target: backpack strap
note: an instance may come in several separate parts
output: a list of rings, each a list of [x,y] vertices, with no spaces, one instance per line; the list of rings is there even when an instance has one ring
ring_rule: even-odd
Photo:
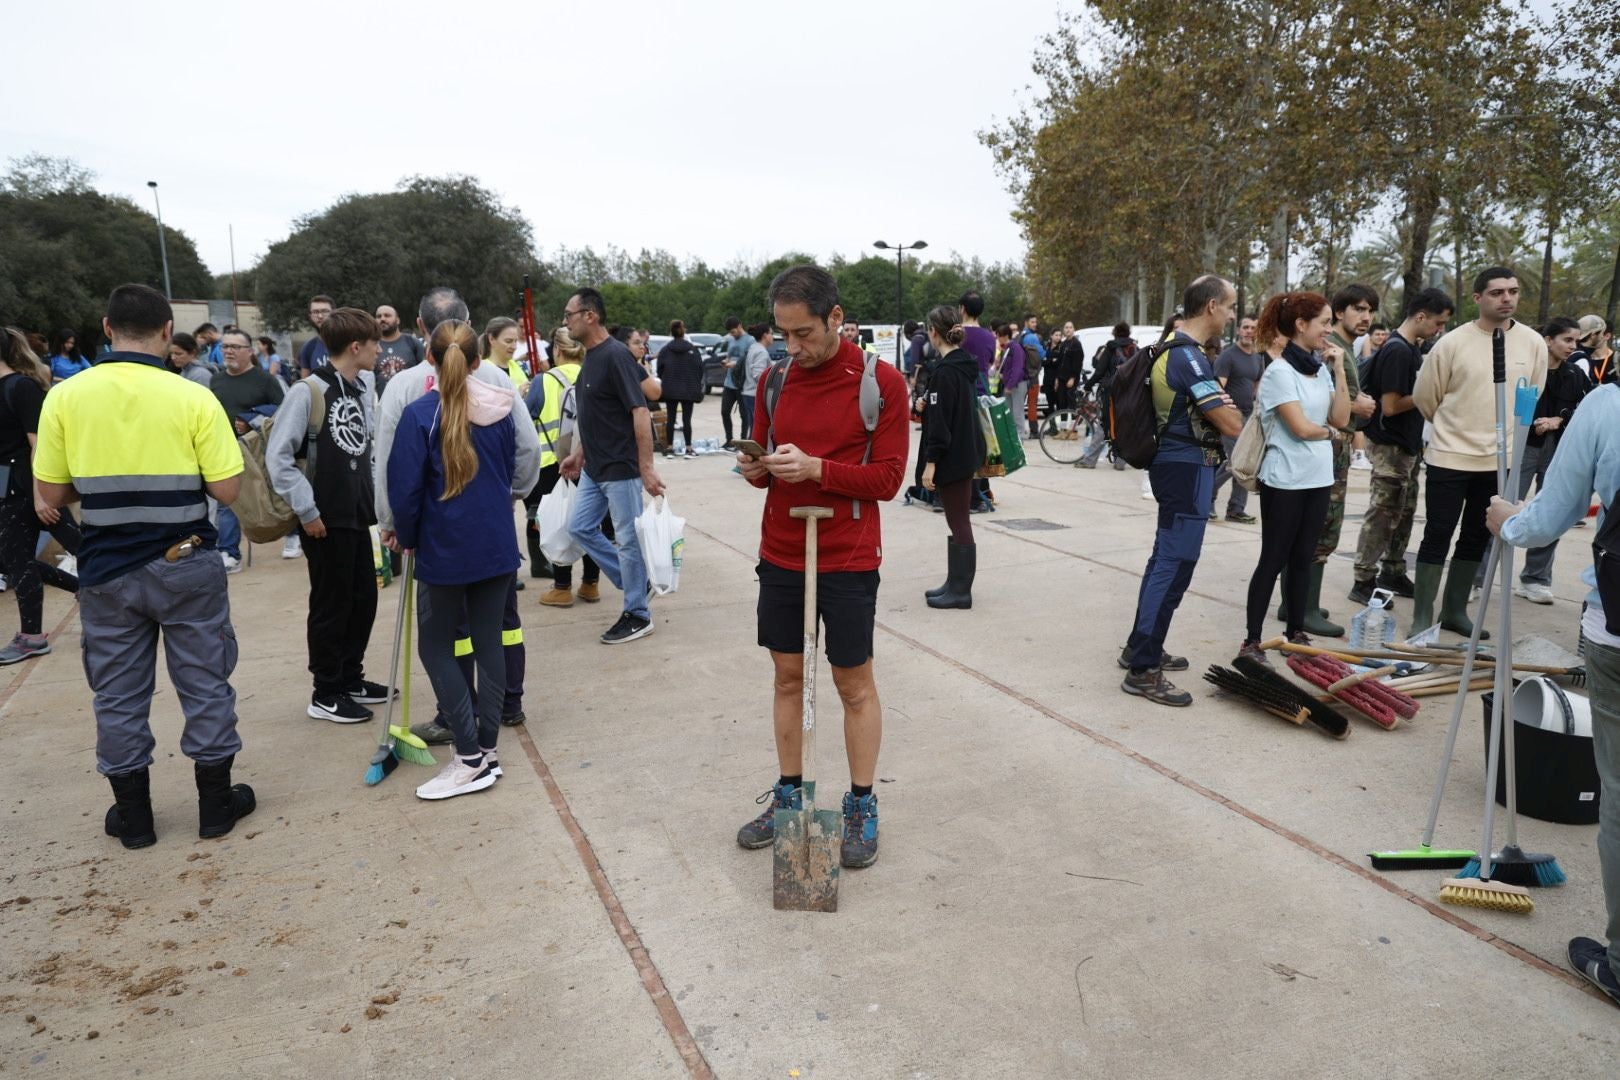
[[[555,423],[560,432],[563,421],[563,413],[566,402],[566,396],[572,384],[559,372],[554,369],[549,369],[538,378],[550,377],[559,385],[559,399],[557,419]],[[539,433],[546,441],[548,450],[555,456],[556,452],[556,445],[545,424],[536,419],[536,426]],[[545,411],[546,392],[542,381],[542,403],[541,412]]]
[[[885,403],[876,376],[876,365],[881,361],[877,354],[863,351],[863,371],[859,394],[859,407],[867,438],[866,446],[860,464],[868,464],[874,440],[875,429]],[[791,361],[790,357],[774,364],[767,376],[765,388],[765,405],[770,429],[763,445],[768,453],[774,452],[774,411],[786,380]],[[852,516],[858,519],[860,515],[860,500],[852,500]]]
[[[774,411],[787,377],[792,361],[791,356],[773,364],[767,376],[765,391],[765,402],[768,422],[770,426],[767,434],[766,441],[762,444],[768,453],[774,452]]]
[[[307,475],[313,475],[318,437],[324,425],[326,410],[324,399],[324,387],[319,377],[313,373],[301,380],[306,386],[310,395],[310,409],[307,423],[304,447],[305,469]]]

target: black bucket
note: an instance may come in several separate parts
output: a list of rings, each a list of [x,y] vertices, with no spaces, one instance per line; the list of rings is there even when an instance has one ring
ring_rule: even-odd
[[[1518,688],[1522,691],[1536,682],[1546,706],[1560,708],[1563,730],[1550,730],[1540,727],[1541,716],[1505,716],[1506,725],[1514,732],[1516,758],[1517,807],[1518,813],[1545,821],[1586,826],[1598,822],[1600,786],[1591,736],[1577,734],[1568,698],[1554,682],[1529,679]],[[1493,692],[1483,694],[1482,745],[1488,754]],[[1506,806],[1505,762],[1499,765],[1495,801]],[[1521,713],[1535,697],[1515,692],[1511,701]]]

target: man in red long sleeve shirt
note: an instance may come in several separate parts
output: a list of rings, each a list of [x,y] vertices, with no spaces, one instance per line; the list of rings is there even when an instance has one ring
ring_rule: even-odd
[[[839,337],[844,316],[834,278],[819,267],[804,265],[784,270],[770,286],[769,301],[791,359],[772,415],[763,385],[756,399],[755,440],[775,449],[759,460],[739,454],[739,468],[749,482],[766,490],[759,566],[758,643],[770,650],[774,668],[773,716],[780,771],[778,782],[759,800],[770,805],[737,834],[743,848],[763,848],[773,843],[775,810],[801,808],[804,555],[805,523],[789,515],[794,506],[820,505],[835,511],[818,526],[817,592],[828,658],[843,707],[851,787],[843,801],[842,865],[853,869],[872,865],[878,854],[877,800],[872,788],[881,737],[881,713],[872,662],[876,599],[882,555],[879,503],[893,498],[900,489],[909,447],[906,381],[892,365],[879,361],[875,368],[882,404],[875,429],[868,435],[858,402],[866,361],[860,347]]]

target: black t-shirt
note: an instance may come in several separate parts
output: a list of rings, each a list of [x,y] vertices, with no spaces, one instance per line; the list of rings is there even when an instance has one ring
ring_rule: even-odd
[[[1424,417],[1415,407],[1388,418],[1383,414],[1382,397],[1385,393],[1411,395],[1423,360],[1423,355],[1397,332],[1392,332],[1371,360],[1368,381],[1362,390],[1375,398],[1375,411],[1365,431],[1366,436],[1373,442],[1396,446],[1414,455],[1421,451]]]
[[[31,494],[31,449],[27,435],[36,433],[45,392],[32,379],[20,374],[11,374],[0,380],[0,465],[10,465],[11,473],[8,489],[0,491],[0,498]]]
[[[578,430],[584,442],[584,471],[598,483],[634,479],[641,475],[632,410],[648,407],[639,383],[646,374],[624,344],[612,337],[586,352],[577,383]]]

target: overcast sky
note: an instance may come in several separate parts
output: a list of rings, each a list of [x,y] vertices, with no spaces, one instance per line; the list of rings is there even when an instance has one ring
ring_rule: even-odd
[[[346,193],[389,190],[410,173],[470,173],[528,216],[538,247],[658,247],[718,264],[765,259],[791,249],[859,256],[878,237],[996,261],[1024,254],[1009,195],[975,134],[1029,100],[1032,52],[1058,19],[1059,0],[774,3],[725,0],[606,0],[569,4],[484,0],[443,3],[260,2],[91,2],[7,5],[8,40],[27,44],[36,68],[0,89],[0,158],[35,152],[71,156],[98,174],[98,186],[152,206],[146,180],[159,181],[165,222],[188,232],[215,273],[230,269],[227,225],[234,226],[237,267],[249,266],[303,214],[322,209]],[[59,65],[70,58],[83,62],[72,75]]]

